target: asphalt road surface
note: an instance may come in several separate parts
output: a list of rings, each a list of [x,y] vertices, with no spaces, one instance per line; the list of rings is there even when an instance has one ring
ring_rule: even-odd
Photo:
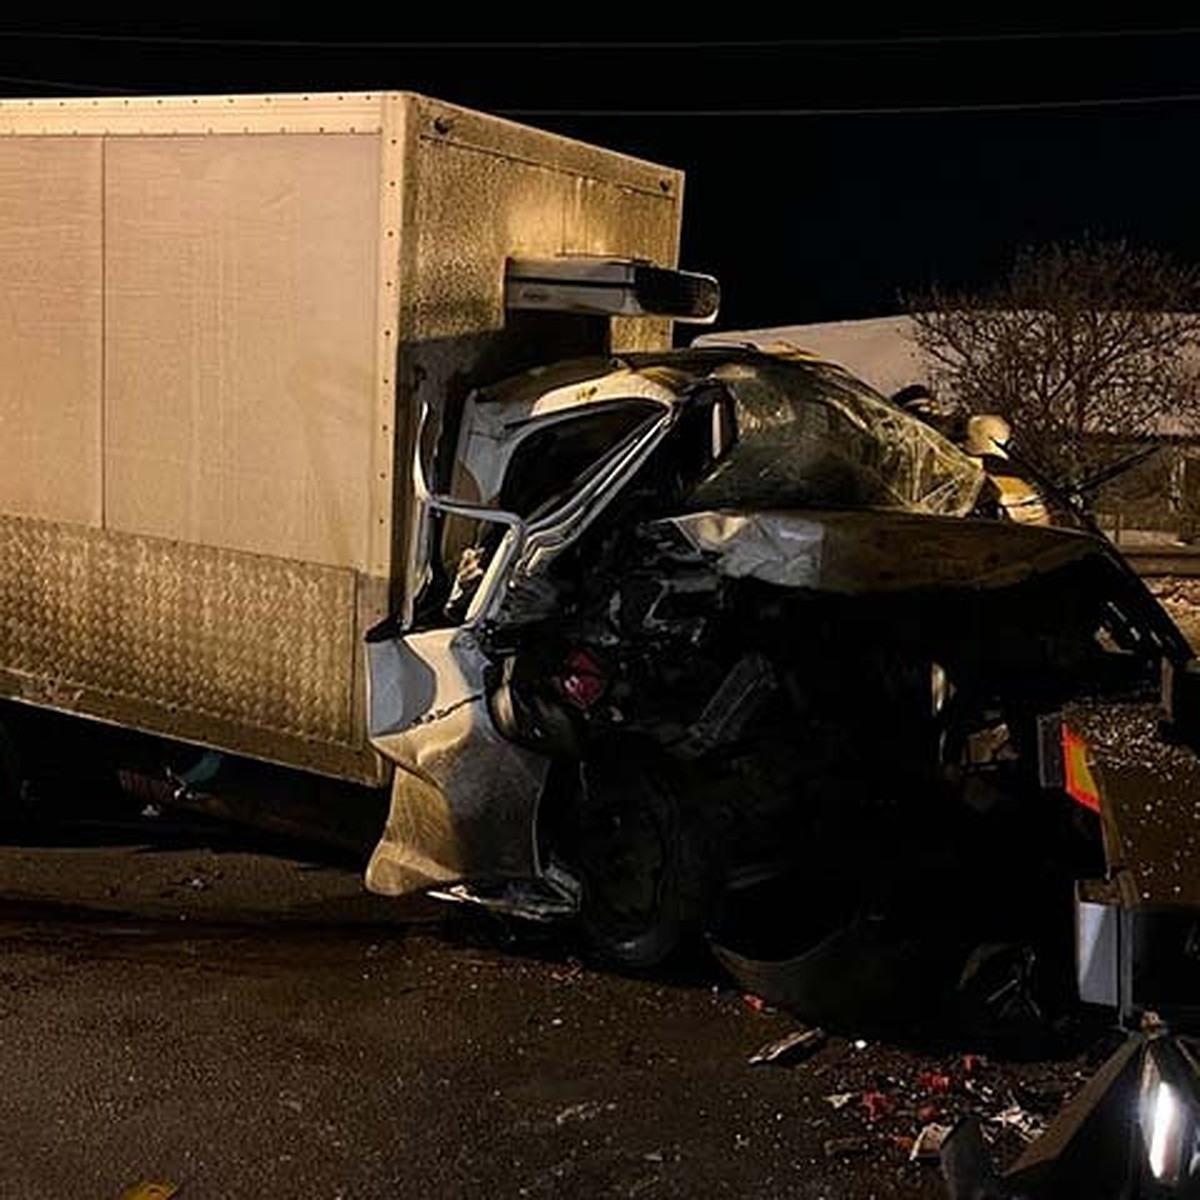
[[[791,1066],[747,1064],[761,1045],[801,1026],[743,996],[711,966],[669,977],[625,978],[580,961],[571,939],[428,903],[402,904],[366,896],[354,865],[316,861],[288,848],[243,844],[210,830],[163,830],[150,821],[145,828],[42,835],[0,848],[0,1199],[106,1200],[159,1195],[138,1185],[174,1185],[179,1200],[395,1197],[937,1197],[943,1194],[936,1164],[910,1161],[911,1138],[923,1125],[980,1110],[999,1157],[1012,1157],[1037,1120],[1083,1080],[1098,1051],[1015,1066],[951,1045],[926,1051],[838,1032]]]

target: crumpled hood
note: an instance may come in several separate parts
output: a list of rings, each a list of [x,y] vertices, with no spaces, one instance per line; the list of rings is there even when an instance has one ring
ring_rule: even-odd
[[[769,511],[745,513],[706,511],[665,518],[693,548],[710,557],[718,573],[733,578],[751,578],[789,588],[805,588],[850,594],[952,587],[1003,587],[1089,556],[1111,553],[1096,537],[1076,531],[986,520],[874,511],[860,512]]]

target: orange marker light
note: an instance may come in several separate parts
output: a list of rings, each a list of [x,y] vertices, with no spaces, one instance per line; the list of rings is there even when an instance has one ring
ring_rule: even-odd
[[[1100,794],[1098,785],[1088,763],[1088,746],[1086,741],[1064,724],[1062,728],[1062,746],[1064,769],[1064,788],[1068,795],[1081,805],[1098,813],[1100,809]]]

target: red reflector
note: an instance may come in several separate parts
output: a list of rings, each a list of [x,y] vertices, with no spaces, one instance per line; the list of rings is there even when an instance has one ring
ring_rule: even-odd
[[[587,651],[580,649],[569,654],[565,664],[567,670],[559,679],[559,685],[564,696],[579,709],[586,712],[601,699],[607,687],[607,682],[598,663]]]
[[[1088,746],[1086,741],[1064,724],[1062,728],[1062,746],[1064,769],[1064,791],[1078,803],[1098,813],[1100,809],[1100,791],[1088,761]]]

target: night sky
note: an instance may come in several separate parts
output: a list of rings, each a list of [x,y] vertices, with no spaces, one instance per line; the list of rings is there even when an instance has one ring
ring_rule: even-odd
[[[814,27],[799,39],[755,39],[753,31],[721,41],[683,33],[635,42],[614,16],[585,43],[539,28],[465,42],[466,9],[454,35],[411,29],[402,16],[311,25],[286,17],[237,23],[97,20],[71,27],[0,18],[0,96],[398,89],[416,90],[683,168],[687,173],[683,266],[718,274],[724,287],[723,328],[882,315],[900,309],[901,297],[933,281],[960,286],[980,285],[1004,269],[1016,247],[1088,235],[1153,245],[1200,262],[1200,28],[1129,27],[935,26],[915,20],[871,28]]]

